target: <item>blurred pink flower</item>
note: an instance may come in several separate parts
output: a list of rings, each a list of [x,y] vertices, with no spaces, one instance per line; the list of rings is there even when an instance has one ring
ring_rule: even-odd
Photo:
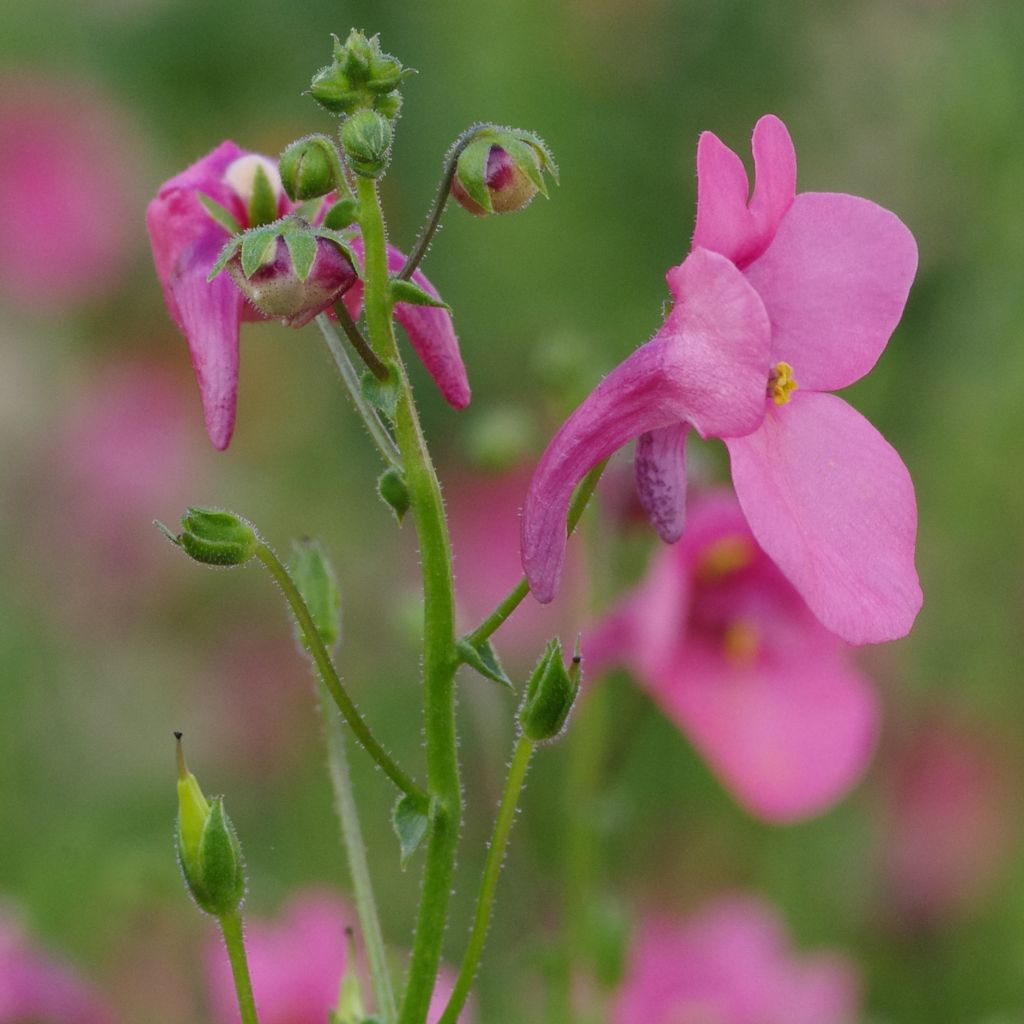
[[[905,927],[929,926],[968,909],[982,898],[1009,853],[1017,830],[1014,773],[1003,757],[997,739],[946,712],[926,720],[883,761],[885,771],[879,775],[885,789],[883,869],[885,885],[885,908]]]
[[[112,293],[130,255],[140,175],[136,136],[113,103],[86,83],[54,75],[43,79],[34,73],[0,77],[0,293],[9,303],[50,316],[55,308]]]
[[[321,1024],[336,1003],[341,980],[346,968],[346,927],[359,928],[355,911],[329,891],[309,890],[293,898],[285,908],[277,924],[246,918],[246,943],[255,998],[261,1024]],[[228,960],[219,937],[210,941],[205,962],[216,1024],[239,1024],[240,1019]],[[443,969],[429,1011],[428,1024],[437,1024],[453,986],[453,977]],[[361,971],[365,999],[373,995],[365,973]],[[472,1009],[467,1009],[460,1018],[466,1024],[473,1020]]]
[[[204,195],[229,211],[243,229],[249,226],[248,201],[256,166],[262,167],[275,187],[279,216],[294,209],[282,190],[275,161],[243,150],[227,140],[183,172],[163,184],[147,209],[147,223],[157,272],[170,315],[186,337],[200,389],[208,434],[216,449],[226,449],[234,429],[237,398],[240,323],[243,318],[260,319],[260,314],[249,308],[226,270],[209,283],[206,279],[230,234],[206,209],[198,196]],[[469,388],[448,310],[398,304],[394,316],[406,328],[413,345],[448,400],[459,409],[469,402]],[[422,273],[415,274],[416,283],[436,295],[436,291]],[[393,271],[405,261],[395,249],[388,254]],[[361,299],[361,287],[350,301],[355,312]]]
[[[627,975],[612,1012],[612,1024],[852,1024],[858,1014],[858,988],[855,970],[844,956],[821,953],[803,955],[792,953],[782,922],[773,908],[756,898],[736,896],[713,903],[684,923],[656,918],[645,923],[635,943]]]
[[[15,925],[0,913],[0,1024],[26,1024],[34,1021],[67,1024],[109,1024],[114,1018],[99,997],[66,966],[33,947]]]
[[[852,663],[849,648],[821,625],[796,591],[756,543],[733,497],[720,493],[696,501],[686,534],[678,544],[661,551],[643,583],[584,639],[583,647],[589,678],[617,664],[629,668],[663,710],[693,742],[739,800],[755,814],[772,821],[794,820],[822,811],[842,796],[864,772],[875,742],[879,709],[871,686]]]
[[[709,131],[702,134],[697,151],[698,199],[694,246],[723,254],[740,268],[763,302],[771,323],[770,377],[763,424],[751,433],[726,437],[737,496],[756,538],[827,627],[856,645],[893,639],[908,633],[923,600],[914,565],[917,512],[912,480],[897,453],[857,411],[827,392],[845,388],[871,371],[900,319],[918,263],[914,238],[897,216],[865,199],[838,193],[796,193],[796,159],[789,133],[779,119],[769,114],[758,121],[752,137],[756,182],[748,204],[748,180],[741,159]]]

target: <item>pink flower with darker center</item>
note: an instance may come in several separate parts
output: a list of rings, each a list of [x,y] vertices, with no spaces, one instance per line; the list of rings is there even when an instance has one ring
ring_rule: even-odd
[[[0,1024],[24,1024],[29,1021],[44,1024],[112,1024],[113,1016],[98,996],[68,968],[32,946],[12,922],[0,915]]]
[[[792,821],[822,811],[839,799],[862,775],[875,744],[879,712],[872,687],[852,663],[848,646],[822,626],[805,602],[758,545],[732,495],[715,494],[696,502],[683,540],[660,553],[644,581],[583,640],[590,678],[617,664],[628,668],[661,708],[693,742],[725,784],[750,811],[769,821]]]
[[[656,917],[645,922],[634,946],[626,977],[612,1011],[612,1024],[851,1024],[856,1019],[859,999],[855,970],[845,957],[829,953],[794,954],[777,913],[769,905],[753,897],[735,896],[716,901],[683,923]]]
[[[226,209],[244,229],[249,226],[247,209],[256,167],[263,168],[275,189],[280,216],[294,209],[281,188],[276,164],[268,158],[244,151],[228,140],[180,174],[165,183],[147,209],[147,223],[156,267],[169,313],[187,339],[200,390],[208,435],[217,449],[227,448],[234,429],[237,399],[240,324],[243,318],[262,319],[259,313],[249,308],[226,270],[210,281],[206,280],[230,235],[202,204],[201,194]],[[393,315],[406,329],[416,351],[450,403],[459,409],[469,403],[470,391],[450,315],[445,309],[397,304]],[[344,297],[355,310],[361,301],[361,286],[350,288]],[[420,271],[412,277],[418,285],[436,296],[437,292]],[[396,250],[388,251],[392,271],[401,267],[405,258]],[[324,275],[345,288],[349,283],[328,266]],[[308,318],[300,316],[293,321],[298,326]]]
[[[723,437],[730,451],[735,488],[754,534],[825,625],[851,643],[878,642],[907,634],[922,604],[914,563],[916,501],[907,468],[879,433],[843,401],[823,392],[849,385],[871,369],[900,318],[916,268],[916,246],[907,228],[891,213],[859,197],[829,193],[795,194],[795,155],[783,122],[769,115],[759,121],[753,137],[757,182],[751,199],[742,162],[714,136],[705,132],[698,148],[699,210],[691,256],[669,276],[677,305],[659,334],[612,372],[570,417],[543,455],[526,499],[522,532],[523,562],[535,596],[543,603],[555,594],[564,546],[564,513],[573,487],[592,466],[632,438],[637,438],[636,479],[642,503],[663,540],[674,542],[683,532],[686,476],[685,444],[691,426],[703,437]]]
[[[356,912],[330,892],[313,890],[298,895],[287,905],[276,923],[247,918],[245,936],[255,1000],[261,1024],[323,1024],[336,1004],[342,976],[352,965],[347,962],[346,928],[359,929]],[[206,970],[216,1024],[239,1024],[240,1018],[230,967],[221,940],[217,936],[207,945]],[[449,970],[442,968],[429,1010],[428,1024],[436,1024],[443,1012],[455,981]],[[357,965],[366,1001],[372,1000],[372,986],[361,965]],[[460,1016],[461,1024],[472,1024],[474,1015],[471,1005]]]

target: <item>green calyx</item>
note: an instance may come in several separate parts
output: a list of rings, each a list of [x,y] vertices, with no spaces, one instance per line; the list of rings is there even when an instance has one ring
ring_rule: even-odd
[[[340,131],[341,144],[349,165],[354,172],[361,177],[376,178],[382,176],[388,166],[393,135],[391,124],[387,117],[374,110],[360,110],[345,120]]]
[[[559,737],[565,728],[569,715],[578,694],[580,682],[580,657],[578,648],[569,668],[564,664],[561,642],[557,638],[549,642],[530,679],[521,705],[518,712],[518,722],[523,735],[533,742],[551,741]]]
[[[298,140],[287,147],[280,157],[279,167],[283,188],[292,201],[303,201],[322,197],[335,190],[344,187],[344,182],[339,156],[331,139],[324,135],[318,134]]]
[[[389,118],[394,118],[399,112],[401,99],[398,88],[403,78],[414,72],[410,69],[405,69],[397,59],[381,51],[379,37],[375,35],[368,38],[360,31],[352,29],[344,44],[334,35],[333,62],[316,73],[308,91],[321,106],[335,114],[350,115],[361,110],[374,110]]]
[[[452,192],[457,201],[475,215],[512,212],[522,209],[539,193],[547,197],[548,193],[545,173],[558,182],[558,169],[548,148],[540,137],[530,131],[485,125],[480,128],[459,155],[452,187]]]
[[[232,566],[244,564],[254,556],[261,542],[261,538],[251,523],[236,514],[221,510],[189,507],[182,518],[182,531],[177,537],[161,524],[157,524],[173,543],[177,544],[193,559],[204,564],[223,566]]]

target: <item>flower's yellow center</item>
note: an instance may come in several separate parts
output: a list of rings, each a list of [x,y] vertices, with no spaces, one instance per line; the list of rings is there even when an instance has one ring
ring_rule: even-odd
[[[748,620],[739,619],[732,622],[726,627],[723,638],[724,653],[727,659],[735,664],[744,666],[752,664],[756,658],[760,647],[760,636],[757,627]]]
[[[754,545],[750,538],[742,535],[729,535],[721,538],[708,546],[696,564],[696,580],[703,584],[716,583],[732,573],[747,567],[753,559],[755,554]]]
[[[768,384],[768,393],[776,405],[781,406],[786,404],[791,400],[792,394],[798,387],[797,382],[793,376],[793,367],[789,364],[780,360],[770,372]]]

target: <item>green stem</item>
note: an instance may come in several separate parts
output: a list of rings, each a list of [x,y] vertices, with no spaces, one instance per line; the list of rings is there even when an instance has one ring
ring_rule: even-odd
[[[486,125],[474,125],[462,133],[455,141],[446,155],[444,172],[438,186],[430,213],[405,263],[397,275],[398,279],[409,280],[426,254],[445,208],[457,167],[458,158],[466,147]]]
[[[440,487],[418,420],[410,386],[394,335],[384,225],[375,181],[361,177],[357,184],[362,234],[365,248],[365,310],[370,339],[377,353],[398,368],[400,390],[395,419],[395,428],[419,542],[424,594],[424,724],[431,812],[431,826],[408,982],[399,1017],[400,1024],[421,1024],[426,1018],[440,960],[452,884],[462,812],[462,799],[456,733],[454,679],[458,663],[455,647],[454,598],[451,550]]]
[[[535,744],[524,736],[520,736],[515,748],[487,856],[469,942],[453,991],[439,1024],[455,1024],[464,1006],[477,970],[484,946],[493,908],[497,886],[520,796]]]
[[[394,441],[377,412],[363,396],[359,377],[345,347],[338,336],[335,326],[325,314],[320,314],[316,319],[351,399],[365,426],[383,458],[392,466],[401,470],[401,459]]]
[[[228,954],[238,1001],[242,1024],[259,1024],[248,966],[244,941],[241,915],[235,911],[219,917],[219,921]]]
[[[287,570],[269,546],[261,542],[255,555],[265,565],[281,588],[294,614],[324,684],[333,700],[363,747],[398,788],[417,799],[426,800],[426,794],[383,748],[358,710],[342,683],[302,596]]]
[[[327,743],[329,772],[334,791],[336,811],[341,825],[342,838],[346,851],[363,939],[367,953],[378,1013],[383,1024],[393,1024],[398,1014],[367,860],[366,849],[351,783],[344,734],[340,722],[331,708],[324,703],[323,710]],[[330,694],[321,680],[322,698]]]
[[[353,347],[373,374],[379,381],[384,382],[389,379],[388,368],[379,358],[365,339],[349,313],[347,307],[342,300],[335,303],[333,308],[338,321]]]
[[[477,627],[464,637],[465,641],[474,646],[484,642],[500,628],[526,597],[530,590],[528,580],[524,576],[488,616]],[[568,511],[566,528],[567,536],[571,536],[591,498],[608,463],[608,458],[598,463],[586,474],[575,491]]]

